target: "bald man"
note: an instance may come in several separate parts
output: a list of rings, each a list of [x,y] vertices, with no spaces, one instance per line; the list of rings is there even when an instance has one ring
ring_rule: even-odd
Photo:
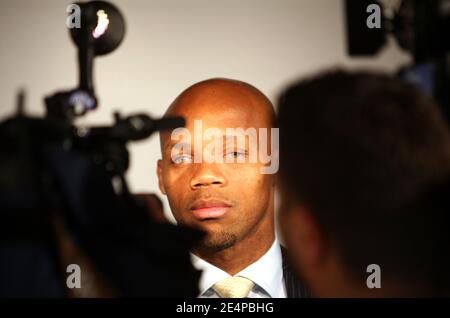
[[[160,190],[167,196],[171,210],[178,223],[202,230],[206,236],[192,251],[194,266],[203,271],[200,283],[200,297],[239,297],[262,298],[304,297],[308,294],[293,277],[284,258],[284,252],[275,235],[274,222],[274,201],[275,173],[277,169],[276,154],[273,149],[276,129],[274,131],[275,114],[271,103],[265,95],[249,84],[229,79],[211,79],[193,85],[180,94],[170,106],[164,116],[183,116],[187,122],[184,128],[160,134],[162,159],[158,160],[157,169]]]

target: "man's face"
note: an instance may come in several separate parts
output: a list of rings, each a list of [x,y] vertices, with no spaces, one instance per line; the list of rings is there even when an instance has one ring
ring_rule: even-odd
[[[160,190],[167,195],[173,215],[179,223],[202,230],[207,233],[201,246],[214,250],[221,250],[233,245],[252,233],[260,233],[261,223],[273,223],[273,196],[274,182],[272,174],[261,174],[261,161],[250,163],[226,163],[226,159],[241,158],[248,155],[250,144],[247,137],[245,145],[233,145],[227,148],[227,143],[223,140],[223,151],[212,154],[219,148],[211,149],[213,139],[205,138],[202,132],[210,128],[217,128],[225,136],[227,128],[260,128],[271,128],[268,114],[251,111],[253,100],[223,96],[210,96],[206,94],[180,101],[170,115],[183,116],[186,120],[185,128],[189,131],[191,138],[182,140],[190,147],[191,151],[173,151],[173,145],[178,140],[171,140],[170,132],[163,133],[161,140],[162,158],[157,164]],[[224,157],[224,162],[207,163],[202,156],[209,154]],[[201,120],[202,129],[200,137],[198,127],[194,129],[194,120]],[[194,151],[201,152],[196,154],[202,158],[201,162],[194,162]],[[202,142],[202,147],[195,146],[194,138],[200,138]]]

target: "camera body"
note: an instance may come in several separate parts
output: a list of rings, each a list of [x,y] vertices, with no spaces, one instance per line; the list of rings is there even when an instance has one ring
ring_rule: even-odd
[[[397,9],[391,8],[393,12],[389,18],[386,14],[385,1],[361,0],[346,0],[344,4],[345,8],[347,43],[347,50],[349,55],[354,57],[361,56],[371,56],[377,54],[385,44],[388,34],[393,35],[400,47],[411,54],[413,59],[413,64],[402,67],[398,72],[398,76],[417,85],[422,91],[436,99],[439,103],[446,117],[450,120],[450,99],[448,89],[450,85],[450,64],[449,60],[450,40],[448,33],[450,29],[450,0],[403,0]]]
[[[129,164],[128,142],[148,138],[154,131],[184,126],[184,118],[153,119],[144,113],[125,117],[115,113],[115,123],[110,126],[78,127],[73,124],[75,118],[97,108],[98,104],[93,81],[94,58],[111,52],[119,46],[125,34],[125,23],[119,9],[103,0],[76,4],[80,14],[80,27],[70,29],[71,36],[78,49],[79,84],[75,89],[58,92],[45,98],[47,112],[44,118],[31,117],[24,115],[24,96],[20,94],[18,100],[18,111],[16,115],[0,123],[0,208],[2,219],[0,223],[0,257],[6,262],[0,271],[0,296],[63,297],[68,295],[65,269],[69,260],[63,258],[60,233],[67,233],[70,241],[106,281],[117,296],[195,297],[197,293],[199,273],[191,266],[189,248],[202,236],[196,231],[169,224],[161,224],[152,219],[149,207],[130,193],[124,176]]]

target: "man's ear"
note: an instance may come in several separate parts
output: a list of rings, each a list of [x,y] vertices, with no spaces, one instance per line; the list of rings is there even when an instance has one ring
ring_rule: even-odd
[[[283,233],[288,246],[288,250],[292,260],[298,269],[300,271],[305,270],[309,271],[320,266],[326,253],[326,242],[323,233],[316,220],[306,207],[301,205],[295,204],[286,211],[283,211],[281,217],[282,217],[281,221]]]
[[[163,164],[161,159],[158,159],[157,164],[157,169],[158,183],[159,188],[161,192],[165,195],[166,195],[166,193],[163,181],[162,172],[162,164]]]

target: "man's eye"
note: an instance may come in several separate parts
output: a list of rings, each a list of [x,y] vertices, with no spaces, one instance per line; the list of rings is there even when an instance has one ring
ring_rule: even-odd
[[[230,150],[232,151],[227,151],[225,155],[228,158],[237,158],[241,157],[241,158],[246,156],[246,152],[242,150]]]
[[[175,164],[190,163],[192,162],[192,159],[190,155],[185,154],[183,155],[179,155],[175,156],[172,158],[172,162]]]

